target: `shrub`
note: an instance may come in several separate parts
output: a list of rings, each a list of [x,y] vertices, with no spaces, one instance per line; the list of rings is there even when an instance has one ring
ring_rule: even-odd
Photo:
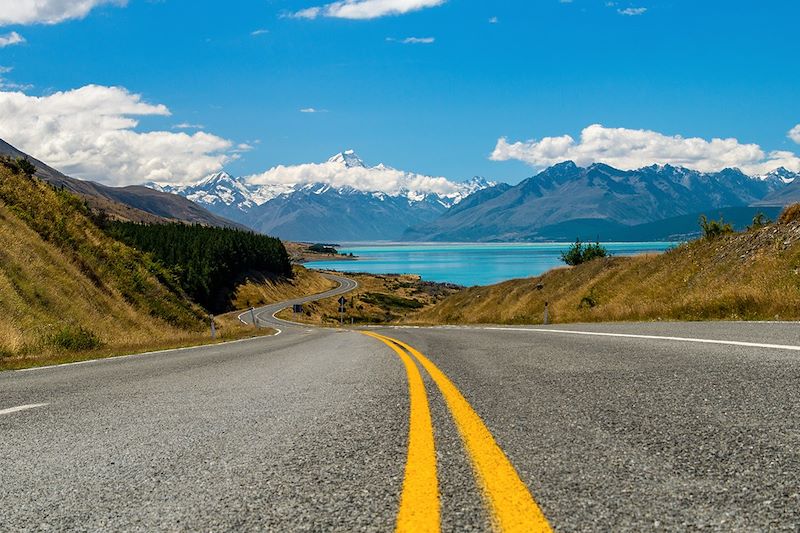
[[[580,309],[590,309],[596,307],[599,303],[593,287],[592,287],[588,293],[582,297],[581,301],[578,307]]]
[[[568,265],[575,266],[590,261],[594,259],[606,257],[610,255],[606,248],[600,245],[599,241],[594,244],[584,244],[578,238],[575,243],[566,251],[561,253],[561,260]]]
[[[763,213],[759,212],[753,217],[750,227],[749,225],[747,230],[754,230],[762,228],[772,223],[772,221],[766,217]]]
[[[724,220],[721,216],[719,220],[709,220],[706,215],[702,215],[699,222],[702,230],[702,237],[708,239],[713,239],[723,235],[733,233],[734,230],[731,224],[724,221]]]
[[[102,344],[95,334],[88,330],[80,326],[64,325],[47,337],[47,343],[52,346],[71,351],[80,351],[93,349],[98,347]]]
[[[780,215],[778,219],[778,223],[785,224],[796,221],[800,220],[800,203],[796,203],[786,207]]]

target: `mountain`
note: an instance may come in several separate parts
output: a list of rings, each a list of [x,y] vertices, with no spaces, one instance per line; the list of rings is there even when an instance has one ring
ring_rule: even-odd
[[[211,213],[197,204],[177,195],[159,191],[143,186],[112,187],[89,181],[80,180],[69,177],[21,151],[0,139],[0,155],[16,158],[27,158],[36,168],[35,176],[56,187],[62,187],[83,197],[92,209],[102,211],[115,218],[137,222],[157,223],[169,220],[224,227],[236,226],[234,223]]]
[[[776,190],[759,201],[753,204],[757,206],[774,207],[779,207],[794,203],[800,202],[800,173],[795,173],[781,167],[767,175],[767,179],[776,180],[780,180],[788,184],[784,187]]]
[[[406,231],[403,239],[422,241],[496,241],[549,240],[560,239],[566,224],[573,222],[572,230],[583,232],[596,230],[604,240],[603,229],[620,236],[625,228],[692,214],[723,208],[749,206],[786,187],[789,174],[776,173],[754,179],[734,168],[715,173],[705,173],[668,165],[655,165],[631,171],[620,170],[600,163],[583,168],[568,161],[549,168],[538,174],[504,190],[485,190],[466,204],[445,213],[433,222],[415,226]]]
[[[385,240],[398,239],[409,226],[431,221],[476,192],[496,185],[478,176],[463,183],[397,170],[382,164],[370,167],[351,149],[333,156],[323,163],[302,165],[295,167],[277,167],[262,175],[248,178],[234,177],[224,171],[204,178],[195,183],[179,186],[148,184],[151,188],[180,195],[219,215],[238,222],[258,231],[292,240],[322,241]]]
[[[193,184],[179,186],[165,185],[154,183],[145,184],[149,188],[183,197],[222,217],[247,225],[248,215],[251,209],[284,192],[291,192],[292,188],[279,186],[275,188],[249,186],[242,178],[236,178],[223,171],[211,175]]]

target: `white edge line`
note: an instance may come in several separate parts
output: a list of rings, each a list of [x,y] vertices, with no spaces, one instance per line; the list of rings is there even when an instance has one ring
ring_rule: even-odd
[[[654,340],[724,345],[794,351],[800,351],[800,345],[786,345],[737,341],[683,337],[601,332],[535,328],[476,326],[448,325],[435,326],[391,325],[366,325],[365,328],[386,329],[433,329],[456,330],[485,330],[515,332],[527,332],[609,337]],[[775,323],[797,324],[795,322],[768,322]]]
[[[148,356],[198,349],[212,348],[232,344],[274,338],[283,332],[277,328],[271,328],[276,330],[275,335],[261,335],[228,341],[175,348],[115,356],[103,357],[53,365],[41,366],[12,370],[9,372],[27,372],[57,368],[87,364],[109,362],[137,357]]]
[[[4,415],[26,410],[31,409],[42,407],[49,405],[49,403],[42,403],[38,404],[28,404],[0,410],[0,415]]]
[[[534,328],[515,328],[486,327],[474,329],[512,331],[518,331],[542,333],[568,334],[572,335],[593,336],[625,338],[686,342],[694,343],[727,345],[758,348],[776,349],[794,351],[800,351],[800,346],[794,345],[785,345],[724,340],[650,335],[617,333],[597,332],[573,330],[546,329]]]

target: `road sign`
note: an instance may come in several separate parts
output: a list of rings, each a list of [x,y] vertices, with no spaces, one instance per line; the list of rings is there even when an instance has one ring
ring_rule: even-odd
[[[340,303],[340,307],[344,307],[347,301],[345,297],[343,296],[341,296],[338,300],[339,305]]]
[[[302,313],[303,311],[303,305],[301,304],[294,304],[293,307],[293,312],[296,313]]]

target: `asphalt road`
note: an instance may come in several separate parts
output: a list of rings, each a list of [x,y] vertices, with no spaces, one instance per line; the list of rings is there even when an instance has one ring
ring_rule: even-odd
[[[546,531],[797,531],[800,513],[800,325],[780,323],[605,324],[517,328],[369,328],[387,340],[354,331],[299,327],[280,323],[280,335],[219,345],[25,371],[0,373],[0,531],[76,530],[201,531],[389,531],[400,525],[410,530],[476,531],[499,530]],[[258,309],[266,323],[277,308]]]

